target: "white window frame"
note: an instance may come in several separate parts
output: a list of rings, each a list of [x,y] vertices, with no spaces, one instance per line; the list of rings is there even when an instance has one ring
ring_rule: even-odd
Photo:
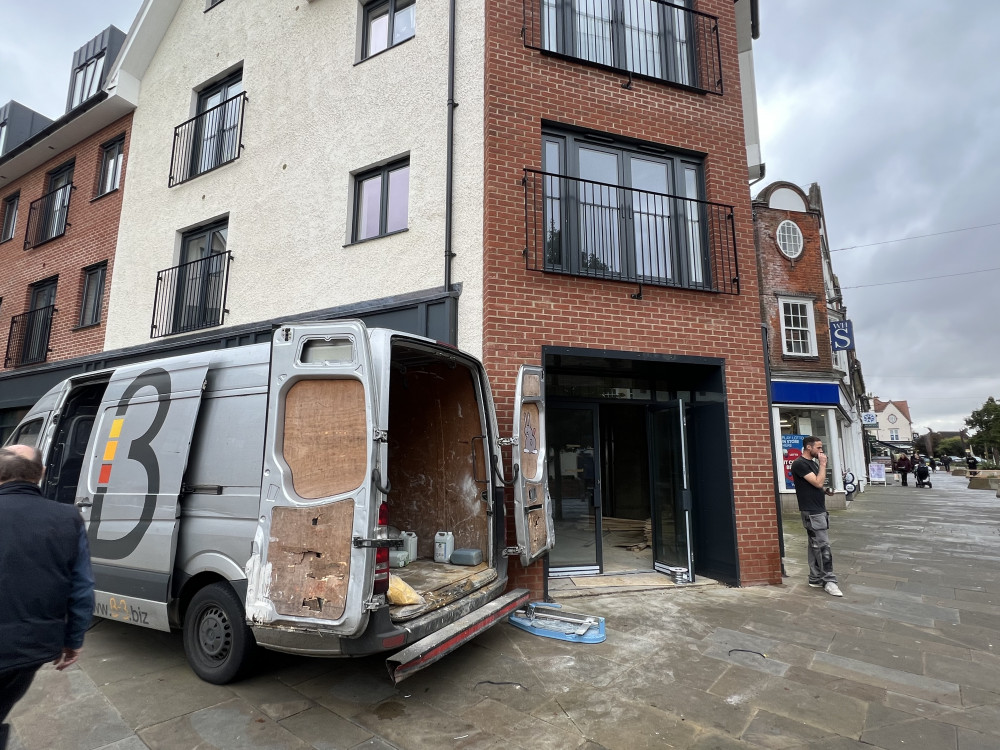
[[[899,428],[890,428],[889,431],[889,441],[900,441],[899,432]]]
[[[797,358],[813,358],[818,356],[818,352],[814,313],[813,300],[809,298],[789,297],[778,297],[778,304],[782,349],[783,356]],[[785,319],[785,306],[790,304],[805,305],[808,319],[808,336],[809,352],[799,352],[789,351],[786,335],[787,329]],[[792,330],[805,330],[796,328]]]
[[[780,222],[775,233],[775,238],[781,253],[787,258],[791,260],[797,259],[802,255],[804,247],[804,239],[802,231],[795,222],[786,219]],[[783,240],[789,241],[796,240],[797,246],[792,252]]]

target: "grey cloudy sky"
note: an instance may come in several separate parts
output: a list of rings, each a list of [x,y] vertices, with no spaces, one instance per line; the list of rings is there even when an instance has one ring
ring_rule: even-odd
[[[1000,1],[974,0],[959,4],[928,0],[761,0],[761,38],[754,44],[763,151],[769,181],[783,179],[805,186],[817,181],[823,190],[831,247],[838,248],[997,222],[1000,191],[1000,80],[995,29],[1000,28]],[[1000,352],[996,332],[1000,270],[933,280],[844,290],[869,390],[883,399],[906,399],[919,428],[954,429],[990,395],[1000,395]],[[111,23],[127,32],[141,0],[0,0],[5,40],[0,47],[0,102],[13,98],[53,118],[63,113],[73,51]],[[834,253],[834,265],[844,288],[1000,267],[1000,226]]]
[[[763,155],[768,171],[763,184],[782,179],[804,186],[816,181],[821,187],[832,249],[999,222],[1000,174],[1000,78],[997,74],[1000,51],[995,31],[1000,25],[1000,2],[977,0],[957,4],[926,0],[761,0],[761,37],[754,44]],[[868,390],[883,399],[906,399],[918,428],[961,429],[964,419],[990,395],[1000,396],[1000,348],[996,339],[1000,270],[943,278],[947,275],[1000,267],[1000,225],[989,228],[838,252],[832,256],[851,318]],[[885,283],[924,277],[937,278],[913,283]]]

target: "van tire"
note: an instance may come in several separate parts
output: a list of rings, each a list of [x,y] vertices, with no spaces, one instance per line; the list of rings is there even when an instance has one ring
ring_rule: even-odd
[[[184,618],[183,639],[184,649],[191,668],[202,680],[215,684],[226,684],[241,676],[251,664],[256,648],[256,642],[251,629],[246,625],[244,607],[230,585],[224,582],[217,582],[200,589],[191,599]]]

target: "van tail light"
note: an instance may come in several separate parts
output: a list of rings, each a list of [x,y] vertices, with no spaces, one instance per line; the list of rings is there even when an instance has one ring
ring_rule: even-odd
[[[384,594],[388,592],[389,586],[389,547],[376,547],[373,594]],[[388,504],[383,502],[379,504],[377,525],[375,539],[386,539],[388,530]]]

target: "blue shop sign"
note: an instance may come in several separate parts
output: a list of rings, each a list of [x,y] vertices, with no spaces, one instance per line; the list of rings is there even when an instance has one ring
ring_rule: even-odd
[[[839,389],[836,384],[800,382],[772,381],[772,399],[775,404],[801,404],[837,406],[839,402]]]
[[[830,322],[830,332],[832,348],[833,351],[840,351],[855,350],[855,347],[852,321],[848,320]]]

